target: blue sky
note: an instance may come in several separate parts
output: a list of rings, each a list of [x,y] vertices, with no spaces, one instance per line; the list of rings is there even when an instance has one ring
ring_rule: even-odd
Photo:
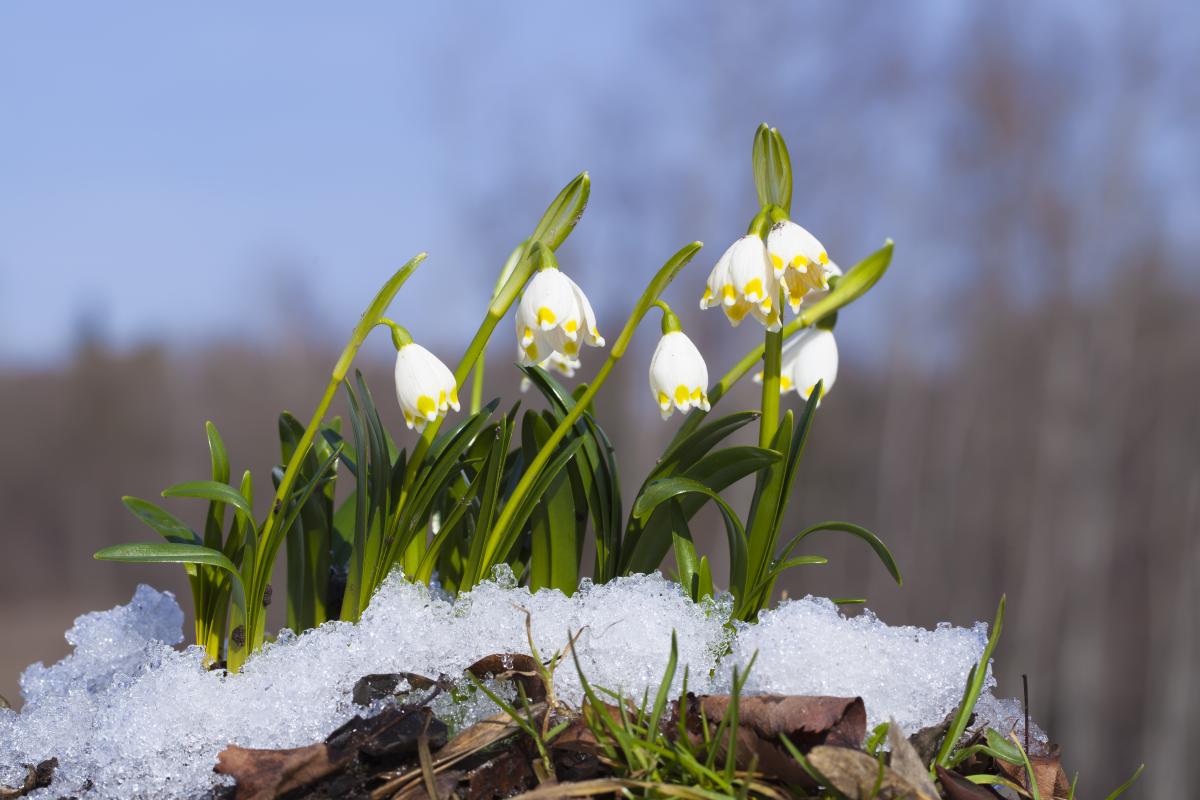
[[[767,2],[744,32],[738,12],[705,3],[572,5],[548,3],[358,4],[335,15],[316,3],[205,4],[203,10],[162,3],[4,4],[0,13],[0,362],[37,363],[66,356],[84,317],[117,347],[155,339],[180,344],[234,337],[270,342],[287,303],[300,297],[315,335],[338,343],[381,281],[413,252],[431,251],[400,314],[431,339],[467,337],[501,261],[561,184],[584,167],[594,175],[593,208],[563,255],[594,281],[598,307],[612,321],[645,275],[683,242],[701,237],[715,249],[739,233],[753,209],[747,150],[754,126],[765,118],[782,126],[811,192],[796,209],[844,260],[863,256],[890,234],[921,259],[921,269],[954,284],[956,243],[939,239],[936,135],[955,111],[936,90],[970,32],[956,3],[930,4],[917,16],[877,6],[869,17],[814,4],[790,7],[778,26],[768,18],[786,5]],[[902,53],[908,81],[929,81],[930,90],[898,99],[888,91],[888,47]],[[906,280],[879,307],[924,303],[936,282]],[[1191,156],[1168,113],[1157,141]],[[1091,32],[1093,51],[1103,54],[1109,34]],[[1072,21],[1082,40],[1097,23]]]

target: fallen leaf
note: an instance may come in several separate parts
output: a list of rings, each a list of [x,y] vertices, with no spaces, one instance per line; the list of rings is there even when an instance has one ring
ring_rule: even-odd
[[[785,736],[802,753],[821,745],[858,747],[866,735],[866,713],[861,698],[816,697],[764,695],[740,698],[738,705],[738,730],[736,736],[736,764],[741,768],[748,768],[753,761],[758,770],[768,777],[790,783],[811,784],[811,779],[783,744],[781,737]],[[729,711],[730,700],[729,696],[702,696],[695,699],[695,705],[711,725],[718,725]],[[695,710],[689,709],[688,732],[699,745],[699,726],[692,719]]]
[[[362,677],[355,684],[352,691],[352,699],[355,704],[362,706],[369,706],[375,701],[391,697],[403,700],[413,691],[421,691],[430,689],[437,685],[437,681],[412,673],[403,672],[399,673],[371,674]],[[407,685],[408,689],[399,689],[403,685]]]
[[[920,797],[921,793],[915,786],[892,769],[881,764],[863,751],[847,747],[827,746],[817,746],[807,756],[810,763],[832,786],[852,800],[865,800],[872,797],[881,800],[895,800]]]
[[[1054,797],[1068,797],[1070,790],[1070,782],[1061,764],[1061,752],[1057,746],[1052,746],[1046,755],[1029,756],[1030,761],[1040,796],[1045,800]],[[1029,788],[1027,775],[1024,765],[1010,764],[1002,760],[996,760],[996,765],[1001,773],[1024,788]]]
[[[11,800],[22,797],[38,789],[49,787],[52,782],[54,772],[58,765],[58,758],[50,758],[39,763],[35,766],[26,765],[26,776],[21,787],[11,788],[0,786],[0,800]]]
[[[937,775],[946,796],[947,800],[995,800],[1001,796],[988,787],[974,783],[955,773],[947,770],[940,766],[936,766]]]
[[[521,687],[524,691],[526,698],[532,703],[542,702],[548,693],[539,673],[540,664],[528,654],[509,654],[505,653],[486,656],[467,667],[465,671],[482,680],[488,676],[501,680],[508,680]]]
[[[948,713],[942,721],[933,725],[920,729],[909,738],[910,743],[919,755],[921,761],[925,763],[932,762],[942,741],[954,719],[957,709]]]
[[[270,800],[318,781],[334,773],[342,764],[331,758],[327,744],[320,743],[299,748],[280,750],[253,749],[229,746],[219,754],[215,772],[233,777],[236,782],[234,800]]]
[[[888,742],[891,753],[889,764],[892,770],[916,787],[922,798],[929,800],[939,800],[939,794],[929,775],[928,768],[915,749],[902,734],[898,725],[892,720],[888,730]]]

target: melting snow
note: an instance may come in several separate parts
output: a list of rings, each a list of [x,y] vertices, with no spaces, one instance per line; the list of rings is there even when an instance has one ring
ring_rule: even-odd
[[[908,732],[941,721],[959,700],[968,670],[979,658],[986,640],[986,625],[965,629],[943,625],[934,630],[887,626],[868,614],[846,619],[828,599],[787,600],[755,624],[727,628],[728,601],[692,604],[674,583],[656,574],[585,586],[571,599],[548,589],[532,594],[501,578],[454,599],[394,576],[385,583],[357,625],[335,622],[298,636],[286,631],[233,677],[205,670],[200,648],[174,649],[182,640],[183,615],[173,596],[141,585],[128,605],[80,616],[66,636],[75,651],[51,667],[34,664],[22,675],[23,710],[0,710],[0,785],[19,785],[26,765],[54,756],[61,762],[52,787],[33,796],[76,794],[89,798],[196,797],[222,781],[212,771],[218,752],[229,744],[266,748],[296,747],[318,741],[356,713],[349,694],[357,678],[370,673],[456,674],[485,654],[528,651],[525,610],[531,615],[534,642],[544,657],[564,648],[570,632],[579,634],[574,648],[591,683],[637,696],[656,687],[668,660],[671,631],[677,633],[681,666],[673,688],[680,690],[683,664],[689,666],[689,688],[697,693],[728,691],[733,665],[743,666],[757,652],[746,691],[863,696],[872,725],[893,718]],[[981,716],[1007,729],[1019,718],[1020,704],[995,700],[988,692],[980,703]],[[569,659],[557,670],[555,688],[561,699],[575,703],[581,698],[578,677]],[[486,700],[456,711],[463,724],[495,711]]]

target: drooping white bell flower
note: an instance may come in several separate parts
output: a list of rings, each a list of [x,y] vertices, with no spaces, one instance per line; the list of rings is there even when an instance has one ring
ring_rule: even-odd
[[[720,304],[731,324],[736,327],[749,313],[771,330],[779,330],[780,318],[777,300],[780,285],[767,257],[767,251],[760,236],[751,234],[739,238],[723,254],[710,274],[700,306],[703,310]]]
[[[556,371],[568,378],[572,378],[581,366],[581,361],[577,358],[569,357],[557,352],[552,352],[550,356],[537,365],[548,371]],[[521,392],[526,392],[533,386],[529,378],[523,375],[521,380],[520,387]],[[518,359],[524,359],[524,349],[518,346]]]
[[[398,348],[395,370],[395,379],[397,396],[408,428],[420,431],[430,422],[445,414],[451,407],[455,412],[460,410],[455,378],[449,368],[430,352],[422,346],[410,342]]]
[[[813,292],[827,291],[829,287],[828,278],[841,272],[830,261],[824,246],[808,230],[793,222],[784,220],[775,224],[768,233],[766,246],[774,275],[787,290],[787,301],[792,310],[797,313],[806,296]]]
[[[708,369],[701,353],[691,340],[680,330],[665,332],[660,340],[652,357],[649,370],[650,389],[665,421],[676,409],[685,414],[693,407],[708,411],[710,406],[707,396]]]
[[[804,329],[785,342],[781,356],[780,389],[781,395],[794,388],[805,401],[809,399],[817,383],[822,382],[822,398],[830,392],[836,380],[838,369],[838,351],[833,332],[823,328],[812,327]],[[762,383],[764,373],[760,371],[753,377],[754,383]]]
[[[541,363],[556,353],[571,361],[579,352],[582,343],[601,348],[605,342],[598,330],[593,309],[579,286],[557,268],[549,267],[539,271],[530,282],[519,304],[516,316],[517,337],[521,352],[521,362],[526,364]]]

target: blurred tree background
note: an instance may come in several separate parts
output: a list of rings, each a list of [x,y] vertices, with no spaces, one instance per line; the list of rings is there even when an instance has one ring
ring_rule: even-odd
[[[593,170],[593,205],[560,258],[597,303],[603,332],[615,331],[641,282],[682,242],[701,237],[710,245],[669,294],[717,375],[754,343],[754,334],[693,310],[706,270],[754,211],[748,152],[755,124],[765,119],[786,134],[799,179],[794,217],[816,233],[845,267],[892,236],[898,241],[893,269],[873,294],[841,315],[842,369],[836,389],[820,410],[801,480],[797,522],[849,518],[880,532],[899,558],[907,582],[897,589],[861,545],[814,542],[832,564],[790,577],[787,592],[868,596],[871,608],[892,624],[990,619],[1000,593],[1009,593],[1009,621],[997,655],[1003,695],[1017,695],[1027,673],[1032,714],[1064,747],[1068,770],[1081,770],[1088,794],[1109,790],[1146,760],[1142,797],[1186,795],[1190,723],[1200,716],[1195,670],[1200,650],[1200,274],[1195,259],[1200,217],[1200,26],[1192,7],[941,3],[897,8],[769,3],[751,15],[742,5],[687,3],[585,15],[544,4],[533,30],[493,8],[473,7],[460,18],[392,20],[390,47],[403,49],[419,29],[420,67],[383,78],[426,87],[429,114],[405,124],[425,128],[440,187],[406,186],[437,224],[428,236],[388,205],[362,225],[375,230],[373,257],[348,266],[292,243],[214,265],[239,275],[227,282],[169,261],[82,279],[113,291],[64,309],[37,275],[61,267],[63,281],[89,270],[87,260],[52,265],[35,247],[6,247],[29,217],[0,234],[0,417],[6,421],[0,463],[0,693],[16,701],[18,672],[31,661],[64,655],[62,633],[76,614],[126,601],[139,580],[181,591],[182,570],[93,563],[98,546],[150,536],[118,503],[123,493],[153,498],[164,485],[205,475],[204,419],[218,423],[237,469],[252,468],[261,482],[278,457],[274,417],[285,408],[307,418],[355,313],[390,269],[421,248],[433,252],[418,291],[400,296],[393,316],[422,320],[419,337],[449,361],[464,345],[501,262],[559,186],[581,167]],[[678,421],[660,426],[644,382],[654,331],[642,331],[599,410],[632,491]],[[207,301],[267,322],[111,330],[107,296],[136,294],[180,317],[204,315]],[[10,130],[0,134],[0,210],[27,208],[20,167],[37,148]],[[511,342],[499,335],[492,349],[486,395],[516,395]],[[391,392],[386,340],[361,362],[381,404]],[[45,224],[67,238],[87,223],[67,214]],[[244,110],[225,108],[218,127],[236,130]],[[755,389],[744,386],[724,403],[754,403]],[[301,172],[324,154],[317,148],[292,165]],[[42,352],[43,334],[67,343]],[[22,82],[7,68],[2,91]]]

